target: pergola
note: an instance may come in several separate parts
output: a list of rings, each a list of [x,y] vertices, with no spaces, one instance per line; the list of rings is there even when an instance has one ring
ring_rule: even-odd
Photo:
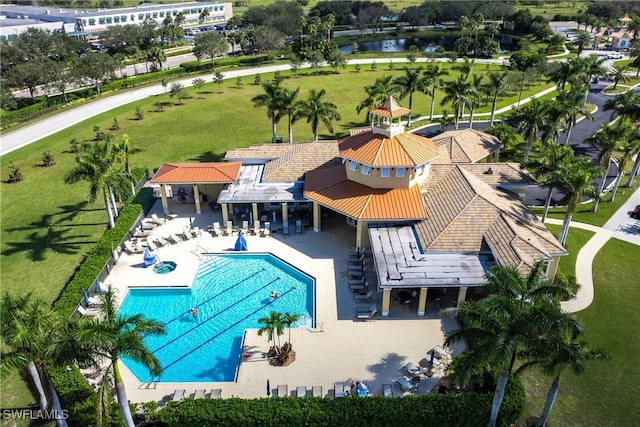
[[[211,184],[220,186],[226,184],[230,184],[236,181],[240,169],[241,163],[237,162],[232,163],[228,162],[208,162],[206,163],[166,163],[162,165],[154,175],[150,181],[151,184],[159,184],[161,189],[162,206],[165,214],[169,214],[169,207],[167,193],[167,187],[175,185],[188,185],[192,187],[195,209],[197,214],[201,214],[201,205],[200,200],[201,190],[200,186],[204,186]],[[217,194],[209,194],[209,196],[217,198]]]

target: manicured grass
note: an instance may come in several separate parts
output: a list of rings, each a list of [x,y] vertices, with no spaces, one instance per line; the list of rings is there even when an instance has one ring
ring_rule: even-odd
[[[611,216],[615,212],[623,205],[638,187],[640,185],[640,181],[637,177],[632,188],[621,187],[627,182],[628,174],[623,177],[622,185],[618,189],[614,203],[609,202],[611,193],[606,194],[603,201],[598,204],[598,210],[597,215],[591,212],[593,204],[592,202],[582,204],[577,208],[572,217],[572,221],[581,222],[598,226],[602,226]],[[566,211],[564,207],[558,207],[556,208],[549,208],[548,218],[563,219]],[[541,207],[535,207],[531,210],[538,215],[541,215],[543,210]]]
[[[592,347],[605,349],[612,357],[610,361],[588,363],[583,374],[577,376],[568,370],[562,376],[558,398],[551,414],[549,425],[558,426],[623,426],[640,425],[640,414],[637,410],[637,397],[640,393],[640,370],[636,369],[640,347],[636,326],[640,323],[640,313],[637,309],[637,302],[640,297],[640,289],[637,285],[637,267],[640,263],[640,252],[638,246],[612,238],[595,257],[593,268],[595,292],[594,302],[586,309],[577,314],[585,326],[584,340]],[[526,415],[540,415],[551,379],[535,370],[524,375],[528,406]]]
[[[567,256],[561,257],[560,261],[559,268],[566,276],[572,275],[576,276],[576,264],[577,256],[581,248],[593,237],[594,233],[587,230],[576,228],[570,228],[565,246],[569,254]],[[561,229],[561,225],[548,224],[544,225],[551,231],[554,236],[559,236]]]

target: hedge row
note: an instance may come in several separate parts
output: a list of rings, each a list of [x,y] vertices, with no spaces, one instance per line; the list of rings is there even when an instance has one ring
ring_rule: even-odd
[[[409,398],[346,398],[334,399],[312,398],[278,398],[244,399],[236,398],[212,400],[208,399],[188,399],[178,403],[171,402],[157,414],[156,421],[171,427],[181,427],[185,425],[248,426],[296,425],[313,426],[363,425],[370,427],[435,425],[446,426],[484,427],[490,416],[493,394],[463,393],[451,393],[441,394],[435,393],[424,396],[417,396]],[[523,414],[525,402],[525,395],[523,385],[518,378],[511,378],[508,383],[498,422],[498,426],[508,426]]]
[[[133,225],[140,212],[148,212],[154,201],[152,188],[142,188],[133,199],[122,208],[113,228],[106,231],[97,243],[90,251],[78,268],[72,278],[63,289],[60,295],[54,304],[54,309],[66,318],[72,314],[82,297],[81,290],[90,287],[112,254],[112,250],[118,245]],[[64,366],[47,366],[47,372],[60,398],[62,407],[69,411],[69,425],[76,426],[90,426],[95,424],[96,395],[86,382],[79,370],[74,367],[69,372]],[[110,426],[119,426],[124,425],[121,415],[115,415]],[[141,170],[133,170],[134,176],[141,175]],[[113,414],[119,414],[116,403]]]

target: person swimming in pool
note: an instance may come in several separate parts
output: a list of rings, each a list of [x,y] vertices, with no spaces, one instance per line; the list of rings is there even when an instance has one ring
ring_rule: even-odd
[[[270,294],[270,298],[271,297],[275,299],[279,298],[278,297],[278,292],[274,291],[273,290]]]
[[[196,307],[190,309],[190,312],[194,319],[195,320],[199,319],[198,318],[198,311]]]

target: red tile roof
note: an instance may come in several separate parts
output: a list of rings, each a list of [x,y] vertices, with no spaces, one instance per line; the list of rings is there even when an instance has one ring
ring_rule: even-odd
[[[162,184],[209,183],[232,183],[236,180],[241,163],[236,162],[232,163],[222,162],[211,162],[209,163],[167,163],[163,164],[150,181],[151,183]]]
[[[438,148],[430,139],[410,133],[404,133],[389,137],[369,131],[347,137],[339,142],[340,156],[373,167],[412,167],[425,164],[439,156]]]
[[[344,166],[340,165],[307,172],[305,182],[304,196],[344,215],[354,218],[369,221],[378,221],[423,219],[427,217],[419,187],[392,189],[376,189],[348,180]]]

